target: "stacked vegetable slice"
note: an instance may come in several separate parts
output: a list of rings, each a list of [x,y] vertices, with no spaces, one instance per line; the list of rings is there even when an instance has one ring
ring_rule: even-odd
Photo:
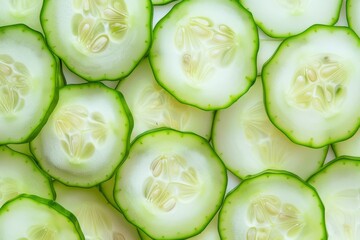
[[[358,239],[359,174],[360,78],[360,47],[358,11],[360,5],[355,1],[267,0],[79,0],[57,1],[6,0],[0,12],[0,85],[0,239],[232,239],[317,239]]]

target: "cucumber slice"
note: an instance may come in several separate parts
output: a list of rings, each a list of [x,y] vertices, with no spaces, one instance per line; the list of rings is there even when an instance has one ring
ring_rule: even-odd
[[[23,143],[29,141],[36,135],[51,111],[57,99],[57,69],[55,60],[52,54],[47,47],[42,35],[24,25],[12,25],[0,28],[0,133],[0,145],[12,143]]]
[[[49,47],[61,58],[71,71],[90,81],[107,80],[116,80],[129,74],[135,67],[140,60],[147,52],[151,44],[152,26],[152,6],[150,0],[124,0],[94,1],[82,0],[70,1],[44,0],[41,16],[41,21]]]
[[[0,209],[0,239],[9,240],[15,239],[19,240],[28,239],[36,239],[73,240],[83,240],[85,239],[77,220],[73,214],[54,201],[32,195],[23,194],[5,203]]]
[[[345,155],[349,156],[360,157],[360,131],[358,130],[352,137],[344,141],[339,142],[332,144],[332,149],[333,147],[334,152],[337,157]]]
[[[360,40],[351,29],[345,27],[314,25],[301,34],[287,39],[281,44],[276,52],[268,62],[263,66],[262,76],[264,84],[265,103],[267,112],[272,122],[294,142],[311,147],[322,147],[335,142],[347,139],[355,133],[360,124],[360,95],[358,91],[360,87],[360,70],[357,66],[360,62]]]
[[[266,34],[272,37],[288,37],[299,33],[305,30],[309,27],[315,24],[333,25],[338,21],[342,4],[342,0],[319,0],[315,1],[307,0],[239,0],[244,7],[252,13],[257,24]]]
[[[36,138],[30,143],[30,147],[40,166],[54,178],[68,185],[87,187],[93,186],[105,180],[109,179],[126,154],[128,149],[130,133],[133,125],[131,115],[121,93],[98,82],[75,85],[68,85],[60,89],[59,102],[43,128]]]
[[[24,24],[37,31],[42,32],[42,28],[40,22],[40,12],[43,4],[43,0],[1,0],[0,17],[0,25],[3,26],[18,24]]]
[[[192,133],[185,133],[170,129],[160,129],[147,132],[135,139],[131,146],[128,157],[120,167],[116,174],[114,197],[116,202],[128,220],[152,238],[159,239],[181,239],[193,236],[201,232],[212,219],[220,207],[225,193],[227,181],[226,170],[219,158],[205,139]]]
[[[258,49],[258,38],[257,29],[252,17],[236,0],[183,0],[175,5],[170,11],[155,27],[153,44],[150,51],[149,58],[156,80],[171,94],[181,102],[206,110],[213,110],[229,106],[248,90],[256,76],[256,56]]]
[[[261,78],[259,77],[249,91],[229,108],[220,110],[216,113],[212,135],[212,142],[215,150],[223,161],[228,169],[236,175],[241,178],[261,172],[268,169],[286,170],[296,174],[302,178],[306,179],[319,169],[322,165],[325,159],[327,153],[328,147],[324,147],[319,149],[310,148],[296,144],[291,141],[271,123],[266,114],[265,107],[263,101],[263,93],[262,89]]]
[[[37,167],[32,158],[26,155],[14,151],[9,148],[4,146],[0,146],[0,207],[7,201],[23,193],[36,195],[45,198],[49,199],[53,199],[54,197],[51,180]]]
[[[134,120],[134,128],[132,132],[132,139],[145,131],[160,127],[168,127],[182,131],[190,131],[209,139],[214,115],[214,111],[206,111],[180,103],[157,83],[154,78],[148,59],[146,57],[129,76],[125,79],[121,80],[117,88],[124,96],[132,113]]]
[[[324,215],[324,208],[318,195],[314,189],[296,176],[285,172],[265,172],[258,175],[243,180],[238,187],[228,194],[220,211],[219,216],[219,231],[222,240],[245,239],[249,240],[262,239],[312,239],[314,240],[327,239]]]
[[[315,188],[322,200],[325,207],[325,214],[327,231],[328,231],[328,240],[349,239],[359,239],[360,237],[359,227],[360,221],[359,217],[360,212],[359,207],[360,177],[360,158],[354,158],[345,156],[336,159],[330,162],[307,181]]]
[[[78,220],[86,239],[111,239],[115,240],[128,239],[138,239],[140,238],[136,228],[126,220],[123,215],[109,204],[101,193],[97,187],[89,188],[68,187],[58,182],[54,182],[54,186],[56,194],[56,201],[75,215]]]
[[[355,0],[346,0],[346,17],[348,25],[351,28],[360,36],[360,17],[359,13],[360,9],[360,2]]]

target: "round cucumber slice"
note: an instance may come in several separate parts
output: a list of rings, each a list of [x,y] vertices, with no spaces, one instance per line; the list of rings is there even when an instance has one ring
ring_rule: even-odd
[[[337,142],[333,144],[332,145],[333,151],[334,149],[335,156],[339,157],[344,155],[356,157],[360,157],[360,131],[358,130],[352,137],[348,139],[343,141]]]
[[[248,175],[253,175],[268,169],[286,170],[306,179],[319,169],[322,165],[325,159],[327,153],[328,147],[316,149],[296,144],[291,141],[271,123],[266,113],[263,98],[263,93],[261,79],[259,76],[255,83],[248,92],[227,109],[220,110],[216,113],[212,133],[212,142],[215,150],[225,164],[228,169],[240,178],[244,178]]]
[[[121,93],[102,84],[103,83],[93,83],[74,85],[68,85],[60,89],[59,101],[53,112],[47,122],[38,135],[30,144],[31,150],[36,158],[40,166],[54,178],[68,185],[77,186],[88,187],[96,185],[103,181],[109,179],[128,151],[130,133],[133,125],[131,115]]]
[[[43,0],[1,0],[0,17],[0,25],[2,26],[18,24],[24,24],[37,31],[42,32],[42,28],[40,22],[40,12],[43,4]]]
[[[75,216],[56,202],[33,195],[22,194],[4,204],[0,209],[0,239],[8,240],[13,239],[23,240],[24,239],[36,239],[73,240],[86,240]]]
[[[33,159],[28,156],[12,150],[5,146],[0,146],[0,207],[7,201],[23,193],[35,195],[45,198],[49,199],[53,199],[54,195],[51,180],[38,168]]]
[[[181,102],[206,110],[213,110],[229,106],[248,90],[256,76],[256,57],[258,49],[258,35],[256,26],[251,15],[235,0],[183,0],[175,5],[166,16],[161,19],[155,27],[153,44],[150,51],[149,58],[156,80],[171,94]]]
[[[127,78],[121,80],[117,88],[124,96],[132,114],[134,119],[134,127],[131,138],[133,139],[140,134],[148,130],[161,127],[168,127],[182,131],[191,131],[207,139],[210,138],[212,124],[214,115],[214,111],[205,111],[179,102],[159,85],[154,78],[150,65],[146,57]]]
[[[41,21],[49,47],[61,58],[69,69],[89,81],[108,80],[116,80],[129,74],[148,51],[151,43],[152,27],[152,6],[150,0],[102,0],[98,1],[80,0],[70,1],[44,0],[41,16]]]
[[[243,180],[238,187],[228,194],[220,211],[219,216],[219,231],[222,240],[245,239],[249,240],[262,239],[284,239],[288,240],[303,239],[312,239],[323,240],[327,239],[327,234],[325,226],[324,212],[324,208],[318,195],[314,189],[296,176],[286,172],[264,172],[260,174]]]
[[[135,139],[131,147],[127,158],[116,173],[114,196],[117,203],[128,220],[152,238],[159,239],[181,239],[193,236],[201,232],[213,218],[220,207],[225,193],[227,182],[226,170],[222,162],[205,139],[192,133],[185,133],[170,129],[159,129],[147,132]]]
[[[56,181],[54,184],[56,195],[56,201],[75,215],[78,220],[82,230],[87,239],[106,239],[113,240],[138,239],[140,238],[136,228],[125,219],[125,217],[108,203],[97,187],[89,188],[68,187]]]
[[[360,95],[358,91],[360,87],[360,70],[357,66],[360,62],[360,40],[351,29],[345,27],[314,25],[301,34],[284,40],[270,60],[263,67],[262,76],[264,87],[266,109],[271,121],[294,142],[311,147],[322,147],[335,142],[347,139],[355,133],[360,124]]]
[[[330,162],[310,178],[308,181],[316,190],[320,196],[325,207],[325,217],[329,240],[348,239],[359,239],[360,237],[359,227],[360,221],[359,217],[360,212],[359,205],[360,179],[360,158],[356,158],[344,156]]]
[[[23,24],[0,27],[0,134],[0,145],[12,143],[24,143],[30,140],[36,135],[56,103],[58,93],[57,86],[57,64],[52,54],[46,45],[43,37],[40,33],[35,31],[24,25]]]
[[[272,37],[288,37],[299,33],[305,30],[309,27],[315,24],[333,25],[338,21],[342,4],[342,0],[319,0],[315,1],[309,0],[239,0],[244,7],[252,13],[257,24],[266,34]]]

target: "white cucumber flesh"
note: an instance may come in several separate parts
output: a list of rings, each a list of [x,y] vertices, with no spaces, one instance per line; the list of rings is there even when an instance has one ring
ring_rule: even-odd
[[[188,238],[200,233],[211,221],[220,207],[225,193],[227,181],[226,170],[222,162],[205,139],[192,133],[183,133],[172,129],[162,128],[144,133],[133,142],[127,158],[116,173],[114,196],[116,202],[127,219],[151,237],[157,239],[179,239]]]
[[[268,169],[287,170],[299,176],[305,180],[322,166],[329,147],[315,149],[296,144],[291,141],[271,123],[266,113],[263,98],[263,94],[261,78],[259,76],[255,83],[246,94],[239,99],[229,108],[220,110],[216,113],[212,133],[212,141],[214,148],[229,170],[239,177],[243,178],[249,175],[253,175]]]
[[[314,25],[301,34],[285,39],[271,58],[263,67],[262,76],[264,87],[264,96],[266,109],[271,121],[293,141],[299,144],[317,148],[349,138],[355,133],[360,124],[360,95],[358,91],[360,87],[360,69],[356,66],[360,65],[360,54],[359,39],[351,29],[345,27]]]
[[[258,175],[243,180],[238,187],[228,194],[220,211],[219,216],[219,231],[222,240],[245,239],[249,240],[268,239],[282,239],[287,240],[308,239],[327,240],[327,234],[325,226],[324,212],[324,208],[318,195],[312,187],[294,175],[282,171],[272,172],[264,172]]]
[[[229,0],[196,0],[192,1],[184,0],[175,5],[166,16],[161,19],[155,27],[153,44],[150,50],[149,58],[156,80],[171,94],[179,101],[206,110],[213,110],[227,107],[247,91],[256,77],[256,56],[258,49],[258,36],[257,29],[252,17],[238,2]]]
[[[129,74],[135,67],[140,60],[147,52],[151,43],[151,34],[152,24],[151,20],[152,10],[151,0],[136,0],[82,1],[69,1],[45,0],[43,6],[41,14],[41,21],[49,47],[61,58],[69,69],[89,81],[110,80],[117,80]]]
[[[59,101],[47,122],[36,137],[30,144],[31,149],[40,166],[50,175],[56,179],[68,185],[88,187],[96,185],[110,178],[115,170],[127,153],[130,134],[133,124],[132,118],[122,94],[117,91],[108,87],[101,83],[86,83],[88,84],[68,85],[60,89]]]

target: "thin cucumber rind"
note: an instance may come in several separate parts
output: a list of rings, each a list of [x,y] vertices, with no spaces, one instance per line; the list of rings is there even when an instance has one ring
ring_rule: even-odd
[[[342,117],[343,122],[348,120],[349,123],[340,125],[342,127],[334,127],[327,132],[324,131],[323,134],[327,133],[328,137],[320,136],[317,140],[316,136],[306,137],[302,136],[298,137],[295,132],[299,134],[304,134],[316,132],[318,135],[322,135],[316,131],[319,129],[313,130],[305,129],[304,126],[299,128],[295,127],[283,126],[284,122],[282,118],[277,114],[272,112],[272,108],[279,108],[278,103],[280,101],[273,103],[269,97],[271,93],[276,91],[276,87],[272,87],[271,84],[275,82],[268,81],[267,79],[271,79],[272,71],[279,63],[279,59],[282,58],[281,53],[291,46],[292,43],[302,42],[306,44],[307,38],[320,32],[326,32],[330,34],[337,33],[341,34],[346,37],[348,41],[356,47],[358,52],[360,51],[359,44],[360,44],[360,40],[356,34],[351,28],[344,26],[331,26],[319,24],[315,24],[302,32],[286,39],[281,43],[275,52],[263,66],[261,76],[262,76],[265,102],[265,108],[271,122],[290,139],[294,143],[314,148],[320,148],[330,144],[345,140],[353,136],[356,132],[360,125],[360,114],[350,114],[348,109],[343,106],[340,111],[344,111],[348,115],[347,119],[343,114],[337,114],[336,117]],[[352,84],[355,85],[356,83],[354,75],[360,72],[348,71],[347,74],[351,73],[352,79]],[[300,118],[288,120],[287,123],[292,123],[301,124]],[[311,118],[311,113],[304,113],[303,115],[310,114],[306,117]],[[319,121],[319,114],[317,113],[312,115],[317,115],[317,121]],[[349,97],[346,97],[347,103],[349,105]],[[355,97],[354,91],[352,91],[352,97]],[[353,62],[360,61],[360,59],[353,60]],[[279,96],[284,96],[284,93],[280,93]],[[352,112],[360,113],[360,111],[357,110]],[[355,89],[354,85],[349,91]],[[327,121],[323,121],[324,125],[326,125]],[[339,134],[336,130],[342,130]],[[282,120],[282,124],[278,122]],[[289,105],[288,109],[292,108]],[[331,55],[336,53],[329,53]],[[294,79],[293,75],[290,76]],[[348,46],[346,43],[344,46]],[[308,124],[309,127],[312,124]],[[333,119],[331,122],[334,123]]]
[[[0,216],[1,216],[3,212],[10,211],[7,209],[11,208],[12,204],[22,200],[24,199],[28,199],[35,202],[39,204],[45,205],[54,210],[65,217],[73,226],[77,233],[80,240],[85,240],[85,237],[82,231],[79,223],[77,219],[74,214],[69,211],[59,204],[56,201],[40,197],[36,195],[26,194],[21,194],[16,197],[6,202],[0,209]]]
[[[91,187],[96,185],[111,178],[116,169],[127,156],[130,146],[130,138],[133,125],[133,119],[130,111],[122,94],[100,82],[91,82],[89,83],[65,85],[59,90],[61,99],[56,108],[46,124],[41,130],[34,140],[30,142],[30,150],[40,167],[52,177],[67,186],[87,187]],[[117,155],[105,159],[109,163],[105,166],[102,161],[97,163],[102,164],[96,171],[90,162],[68,162],[72,157],[74,153],[76,158],[82,158],[73,148],[68,149],[69,146],[76,148],[84,153],[90,152],[90,158],[94,158],[93,153],[99,154],[96,150],[84,152],[84,148],[86,143],[84,136],[79,145],[71,146],[71,139],[66,142],[59,137],[54,129],[55,125],[52,116],[64,107],[60,103],[65,102],[65,108],[68,106],[72,107],[71,103],[61,95],[70,95],[80,102],[84,100],[82,95],[71,95],[74,91],[98,91],[101,96],[106,96],[105,101],[111,104],[116,104],[113,114],[108,111],[112,118],[119,117],[118,121],[122,122],[123,125],[118,126],[119,122],[114,122],[114,119],[109,119],[109,128],[107,132],[111,134],[110,144],[119,144],[112,150]],[[49,150],[44,144],[54,148],[55,142],[60,149],[58,154],[65,154],[63,159],[59,159],[56,154],[48,152]],[[75,134],[81,134],[87,131],[79,131],[82,126],[72,123],[70,129],[75,130]],[[102,108],[96,108],[89,112],[93,112],[107,115],[106,112],[101,112]],[[58,163],[63,167],[56,167],[51,161],[53,156]],[[72,117],[81,117],[81,113],[77,112]],[[48,136],[54,141],[53,145],[49,144]],[[115,136],[122,143],[114,141]],[[104,152],[103,148],[108,146],[104,145],[100,149]],[[69,128],[69,124],[64,126]],[[70,118],[71,122],[75,120]],[[93,139],[88,140],[93,142]],[[119,130],[123,127],[122,131]],[[86,106],[91,108],[92,106]]]
[[[284,178],[281,182],[290,181],[294,182],[299,187],[298,190],[307,192],[307,194],[312,200],[313,207],[317,209],[316,213],[312,210],[313,215],[307,211],[308,216],[308,220],[316,216],[319,218],[317,223],[313,222],[314,225],[308,225],[306,224],[303,226],[312,228],[309,233],[318,232],[318,238],[310,238],[313,239],[326,240],[328,236],[325,221],[325,208],[318,193],[314,187],[296,175],[290,172],[281,170],[267,170],[260,173],[248,177],[242,180],[240,184],[227,193],[222,207],[219,213],[219,220],[218,227],[220,236],[222,240],[232,240],[234,236],[231,231],[236,231],[236,236],[241,233],[232,225],[237,222],[238,222],[240,218],[244,217],[245,215],[234,216],[232,222],[227,215],[231,214],[236,211],[236,204],[248,203],[249,199],[245,202],[241,199],[248,197],[249,193],[239,195],[243,188],[255,181],[264,181],[265,185],[272,177],[279,178]],[[258,197],[263,193],[260,189],[262,185],[260,183],[256,185],[260,188],[256,190],[258,193],[249,196]],[[272,230],[268,231],[265,229],[259,231],[259,235],[264,234],[270,234]],[[289,192],[283,192],[284,196],[288,196]],[[272,187],[270,187],[265,191],[271,192]],[[265,221],[270,220],[263,215],[260,217],[265,217]],[[275,226],[277,225],[272,223],[268,226]],[[264,207],[261,211],[267,211]],[[297,221],[295,218],[290,221]],[[293,187],[289,191],[295,190]],[[299,239],[303,239],[300,235]]]
[[[27,41],[36,41],[37,47],[41,45],[41,49],[39,48],[44,57],[48,57],[50,61],[47,66],[49,67],[46,71],[50,73],[49,79],[44,79],[45,83],[41,83],[42,80],[39,80],[40,84],[47,85],[48,89],[47,88],[48,93],[41,103],[38,103],[38,108],[42,110],[41,114],[39,113],[32,115],[27,123],[23,123],[18,127],[25,128],[20,137],[18,132],[16,137],[10,136],[5,136],[8,134],[2,133],[5,135],[0,137],[0,145],[5,144],[14,144],[30,142],[39,132],[51,113],[57,102],[58,97],[57,74],[57,70],[55,57],[48,48],[42,34],[38,31],[34,30],[23,24],[15,24],[12,25],[0,27],[0,34],[2,41],[6,42],[5,40],[10,36],[20,35],[13,41],[22,41],[26,37],[30,39]],[[0,99],[4,105],[3,106],[7,107],[7,100]],[[36,91],[37,87],[29,86],[30,91]],[[18,85],[10,91],[20,91]],[[6,91],[7,84],[6,75],[5,78],[5,82],[3,86]],[[16,118],[18,117],[18,110],[15,110],[13,113]],[[14,99],[12,103],[16,102],[17,106],[22,105]],[[11,54],[4,53],[5,56],[10,55],[12,58]],[[27,103],[29,107],[34,107],[29,104]],[[9,122],[9,123],[13,124],[17,121],[13,121],[13,123]],[[4,123],[3,127],[8,125]],[[18,93],[14,93],[13,95],[20,94]],[[15,59],[15,61],[19,61],[19,59]],[[25,111],[21,107],[21,111]],[[12,131],[20,131],[15,129]],[[15,49],[13,54],[16,54]],[[9,128],[14,127],[9,125]],[[28,45],[23,47],[29,47]],[[35,57],[34,55],[29,57]],[[28,85],[28,82],[24,83]],[[43,59],[38,60],[42,61]]]
[[[163,5],[167,4],[171,2],[178,1],[176,0],[152,0],[152,4],[155,6]]]
[[[245,36],[239,37],[245,39],[252,39],[251,43],[251,47],[241,45],[250,45],[250,41],[247,42],[236,39],[238,44],[243,51],[246,51],[247,59],[242,59],[248,66],[241,66],[242,71],[231,77],[227,77],[228,82],[236,79],[238,85],[230,89],[230,84],[218,84],[217,89],[211,89],[212,92],[222,89],[221,86],[228,92],[227,96],[222,96],[222,100],[213,100],[221,94],[214,94],[210,97],[205,94],[204,90],[200,91],[196,91],[197,87],[190,87],[190,83],[179,83],[180,86],[187,84],[186,90],[180,89],[171,85],[171,81],[179,82],[179,80],[184,81],[183,76],[166,76],[161,59],[162,56],[169,55],[164,49],[162,52],[161,48],[166,49],[170,46],[161,45],[156,42],[160,42],[158,35],[163,30],[166,23],[172,21],[180,16],[185,19],[187,12],[190,12],[186,8],[192,9],[186,5],[193,4],[190,2],[201,2],[201,0],[193,1],[183,0],[174,5],[170,11],[157,23],[154,29],[153,39],[153,43],[149,53],[150,64],[153,70],[154,75],[157,82],[161,86],[179,101],[179,102],[205,110],[216,110],[225,108],[229,106],[247,92],[256,79],[257,73],[257,69],[256,65],[257,59],[257,55],[259,48],[259,39],[257,27],[250,12],[245,9],[238,1],[228,0],[222,3],[232,9],[236,10],[246,23],[241,23],[252,32]],[[199,99],[189,99],[189,96],[195,96]],[[202,66],[204,73],[207,66]],[[198,66],[190,66],[193,68],[201,68]],[[175,63],[165,62],[170,65]],[[206,17],[199,15],[199,18]],[[189,94],[190,90],[194,94]],[[201,102],[199,98],[204,98]],[[181,61],[175,61],[177,64]],[[223,11],[226,15],[226,10]],[[174,22],[173,26],[177,25]],[[194,80],[199,82],[199,79]],[[182,8],[186,9],[184,12]],[[234,49],[232,52],[236,52]]]
[[[121,210],[117,204],[116,204],[114,196],[115,175],[116,174],[113,174],[113,176],[109,179],[99,184],[98,189],[99,187],[99,190],[103,195],[108,202],[115,208],[121,212]],[[117,171],[116,169],[115,172]]]
[[[324,164],[318,171],[314,173],[308,178],[307,182],[311,185],[315,178],[324,173],[326,173],[326,169],[338,164],[344,163],[344,165],[348,163],[355,164],[353,165],[359,166],[360,164],[360,157],[356,156],[342,155],[341,156],[337,156],[332,160]]]
[[[130,210],[131,206],[127,206],[127,204],[123,202],[123,198],[128,194],[122,193],[124,190],[119,186],[125,178],[122,174],[122,168],[128,159],[126,159],[117,171],[115,177],[114,197],[116,203],[128,221],[136,226],[143,235],[152,239],[184,239],[192,237],[204,230],[216,214],[222,205],[226,190],[226,187],[228,180],[225,166],[213,150],[206,139],[192,132],[185,132],[165,127],[149,130],[137,136],[131,144],[130,150],[128,156],[131,157],[131,149],[138,145],[139,146],[144,146],[143,142],[148,138],[156,138],[156,135],[178,135],[182,138],[185,137],[196,138],[200,141],[202,145],[209,146],[211,151],[211,157],[219,160],[215,161],[218,166],[219,171],[222,172],[217,176],[222,178],[220,182],[224,182],[223,186],[215,189],[218,195],[217,203],[213,206],[209,207],[205,219],[201,219],[202,223],[198,222],[196,224],[192,229],[188,229],[185,233],[178,229],[173,230],[171,234],[167,235],[169,231],[166,226],[161,225],[167,233],[163,233],[160,231],[156,231],[143,223],[139,223],[138,221],[150,217],[152,222],[158,225],[157,220],[158,218],[164,220],[161,216],[157,216],[156,212],[160,210],[154,210],[154,214],[149,213],[147,208],[145,217],[138,216],[138,214],[132,215]],[[195,220],[189,219],[187,221],[193,221]],[[172,225],[171,220],[168,224]],[[156,228],[160,228],[159,224]],[[120,196],[121,194],[126,194],[122,196]]]
[[[116,19],[114,23],[118,24],[118,21],[122,21],[121,17],[131,17],[128,21],[132,22],[126,28],[129,26],[134,29],[140,19],[145,17],[147,21],[141,21],[144,31],[139,32],[147,36],[140,42],[137,40],[142,36],[133,36],[132,39],[127,39],[126,46],[122,40],[116,42],[123,45],[119,47],[112,47],[113,49],[107,53],[99,56],[93,54],[83,53],[74,47],[74,42],[66,46],[67,42],[71,39],[66,39],[66,34],[54,32],[60,26],[65,25],[65,21],[60,17],[61,13],[55,13],[52,4],[59,1],[55,0],[44,0],[43,6],[40,15],[40,21],[49,47],[63,62],[67,68],[75,74],[88,81],[101,81],[105,80],[112,81],[116,81],[130,74],[143,57],[147,55],[150,49],[152,41],[152,28],[153,6],[150,0],[143,0],[143,3],[135,5],[143,7],[144,14],[140,16],[127,16],[128,12],[121,16],[116,16],[121,19]],[[124,53],[126,50],[129,54],[129,49],[134,49],[130,56],[124,58]],[[122,15],[121,10],[110,9],[113,11],[110,15],[116,13]],[[121,3],[117,3],[118,7],[122,5],[127,5],[122,0]],[[88,26],[92,28],[93,32],[97,31],[94,26]],[[79,56],[74,57],[72,54],[76,52]],[[88,34],[88,38],[95,37]],[[59,40],[64,36],[66,40]],[[112,62],[105,62],[112,58]],[[92,12],[101,12],[96,9]],[[73,30],[66,29],[74,34]],[[66,45],[61,45],[63,41]],[[97,20],[95,16],[93,20]],[[138,45],[134,45],[136,41]],[[95,39],[92,39],[94,44]],[[52,21],[58,21],[56,23]],[[71,48],[70,52],[68,48]]]

